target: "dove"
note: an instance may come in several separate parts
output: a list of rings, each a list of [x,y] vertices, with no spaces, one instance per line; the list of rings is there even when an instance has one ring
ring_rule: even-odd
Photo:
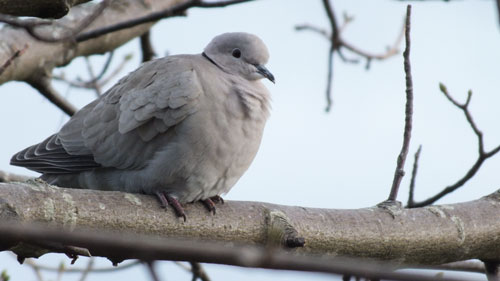
[[[220,195],[227,193],[249,167],[259,149],[265,125],[270,113],[270,93],[260,79],[265,78],[275,83],[274,75],[265,67],[269,57],[268,49],[260,38],[248,33],[236,32],[222,34],[212,39],[201,54],[169,56],[143,63],[140,67],[120,80],[100,97],[76,112],[60,130],[40,143],[29,147],[12,156],[11,164],[24,167],[42,174],[40,178],[51,184],[63,187],[119,191],[154,195],[159,199],[161,207],[171,206],[178,217],[186,218],[182,204],[200,201],[215,215],[215,203],[223,201]]]

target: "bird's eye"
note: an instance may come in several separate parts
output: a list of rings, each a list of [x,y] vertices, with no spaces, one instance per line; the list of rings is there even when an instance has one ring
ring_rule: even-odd
[[[236,48],[234,50],[233,48],[232,55],[232,56],[236,58],[240,58],[241,57],[241,53],[240,49]]]

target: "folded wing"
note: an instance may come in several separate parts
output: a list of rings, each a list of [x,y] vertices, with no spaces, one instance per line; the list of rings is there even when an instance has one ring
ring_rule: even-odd
[[[168,144],[169,138],[168,130],[181,122],[198,109],[198,99],[203,91],[190,56],[173,56],[145,63],[138,69],[122,79],[102,96],[79,111],[64,125],[60,132],[51,136],[41,143],[27,148],[12,157],[11,164],[28,168],[38,172],[55,174],[81,172],[100,167],[110,167],[120,169],[139,169],[145,166],[158,150]]]

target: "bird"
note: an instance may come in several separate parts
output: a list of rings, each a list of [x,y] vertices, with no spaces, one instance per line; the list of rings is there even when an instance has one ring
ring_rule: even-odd
[[[265,66],[269,58],[269,52],[263,41],[255,35],[243,32],[232,32],[215,36],[200,54],[172,55],[143,63],[139,68],[122,78],[101,96],[76,112],[62,127],[59,131],[44,140],[17,153],[11,159],[11,165],[21,166],[40,173],[40,178],[48,183],[62,187],[105,190],[149,194],[157,197],[161,207],[171,206],[178,217],[187,218],[182,204],[200,201],[215,215],[215,203],[223,201],[221,196],[229,191],[249,167],[257,153],[270,112],[270,94],[261,79],[267,79],[275,84],[275,77]]]

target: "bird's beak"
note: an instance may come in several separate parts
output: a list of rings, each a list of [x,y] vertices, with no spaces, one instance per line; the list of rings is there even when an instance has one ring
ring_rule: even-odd
[[[257,72],[268,79],[273,83],[275,83],[275,79],[272,73],[265,67],[261,65],[256,65],[257,70],[258,70]]]

